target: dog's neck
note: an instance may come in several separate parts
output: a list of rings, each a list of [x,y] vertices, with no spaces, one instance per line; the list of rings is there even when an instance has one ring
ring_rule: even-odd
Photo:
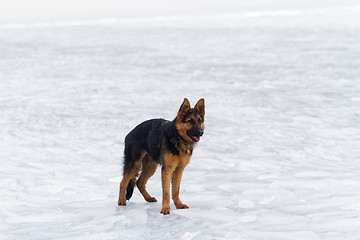
[[[177,137],[179,142],[185,146],[186,148],[190,150],[193,146],[194,145],[187,144],[177,132],[176,133]]]
[[[177,146],[178,150],[184,149],[180,146],[184,146],[185,148],[185,152],[189,154],[193,154],[192,153],[194,146],[194,144],[190,144],[186,143],[182,137],[179,134],[176,128],[175,123],[176,119],[172,122],[171,123],[171,131],[170,129],[171,134],[175,137],[176,140],[172,141],[175,146]],[[174,138],[169,138],[172,139]]]

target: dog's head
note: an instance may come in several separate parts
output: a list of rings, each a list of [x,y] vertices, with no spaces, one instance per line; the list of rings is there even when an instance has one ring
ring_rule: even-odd
[[[194,143],[199,141],[201,136],[203,135],[204,129],[205,102],[203,98],[198,101],[194,108],[191,108],[189,100],[185,98],[179,110],[176,120],[176,128],[180,136],[188,143]]]

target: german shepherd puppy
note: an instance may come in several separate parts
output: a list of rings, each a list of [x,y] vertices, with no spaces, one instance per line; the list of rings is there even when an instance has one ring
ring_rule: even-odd
[[[191,108],[189,100],[185,98],[179,110],[176,118],[172,121],[161,119],[153,119],[145,121],[134,128],[125,138],[124,161],[123,177],[120,186],[118,205],[126,206],[126,201],[131,198],[136,183],[136,185],[146,201],[151,202],[158,201],[148,193],[145,186],[148,180],[155,172],[158,164],[162,165],[162,206],[161,213],[165,215],[170,213],[170,182],[172,185],[172,198],[177,209],[189,208],[180,201],[179,195],[180,183],[183,171],[185,167],[189,162],[195,145],[203,134],[204,127],[205,104],[204,99],[200,99],[197,103],[194,108]],[[140,178],[136,179],[141,168]]]

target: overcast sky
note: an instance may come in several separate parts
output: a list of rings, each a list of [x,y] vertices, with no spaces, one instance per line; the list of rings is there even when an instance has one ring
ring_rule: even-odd
[[[269,9],[281,9],[331,7],[337,6],[360,5],[360,0],[262,0],[0,0],[0,21],[37,20],[48,20],[55,19],[60,20],[95,18],[103,18],[114,17],[118,18],[132,16],[164,15],[185,14],[204,14],[218,12],[229,12],[249,10],[254,11],[260,11]]]

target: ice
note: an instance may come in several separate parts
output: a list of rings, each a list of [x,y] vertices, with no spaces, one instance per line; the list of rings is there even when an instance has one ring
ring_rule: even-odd
[[[183,17],[128,20],[121,19],[35,23],[27,23],[20,25],[0,25],[0,239],[95,239],[275,239],[359,239],[360,231],[360,100],[360,54],[359,7],[352,8],[326,9],[289,12],[255,12],[212,16]],[[157,118],[174,119],[184,97],[188,97],[193,105],[202,96],[206,101],[206,129],[183,176],[179,197],[191,208],[177,210],[171,203],[171,215],[161,216],[161,179],[160,168],[148,182],[148,192],[159,200],[155,203],[146,203],[137,189],[125,208],[117,206],[119,184],[121,180],[124,137],[135,126],[146,119]]]
[[[246,199],[244,200],[240,200],[238,204],[239,207],[242,208],[248,209],[252,209],[256,208],[256,206],[254,202],[250,200],[246,200]]]

